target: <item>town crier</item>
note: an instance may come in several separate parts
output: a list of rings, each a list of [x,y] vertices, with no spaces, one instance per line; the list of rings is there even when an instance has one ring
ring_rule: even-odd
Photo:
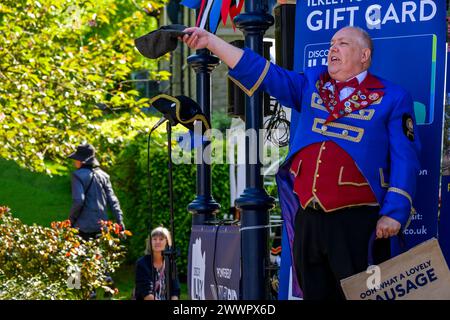
[[[357,27],[346,27],[336,32],[331,40],[327,66],[307,68],[303,74],[286,70],[268,61],[247,48],[241,50],[200,28],[190,28],[183,30],[190,33],[182,38],[192,49],[206,48],[215,54],[230,67],[229,77],[247,94],[252,96],[256,90],[263,90],[279,100],[282,105],[292,108],[289,153],[277,176],[277,182],[281,207],[291,248],[295,272],[305,300],[344,299],[340,280],[365,270],[368,265],[368,244],[372,234],[376,234],[376,255],[379,262],[390,257],[389,238],[395,236],[406,227],[410,219],[417,178],[420,167],[418,158],[420,146],[416,127],[412,97],[402,87],[372,74],[368,71],[373,50],[373,42],[366,31]]]

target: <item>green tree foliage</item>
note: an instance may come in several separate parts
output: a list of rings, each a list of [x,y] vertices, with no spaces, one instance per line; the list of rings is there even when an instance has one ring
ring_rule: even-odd
[[[143,68],[152,70],[151,76],[156,79],[167,79],[167,73],[157,73],[157,61],[144,60],[134,47],[134,39],[158,27],[156,17],[164,0],[149,1],[127,0],[3,0],[0,4],[0,129],[1,157],[12,159],[21,165],[37,171],[48,171],[46,161],[62,162],[65,155],[72,151],[76,145],[84,141],[96,142],[101,138],[100,126],[105,109],[114,114],[125,111],[130,114],[122,130],[126,132],[135,117],[139,115],[141,107],[146,103],[146,99],[138,99],[138,93],[129,82],[131,72]],[[118,141],[108,141],[99,148],[105,150]]]
[[[134,141],[126,146],[117,158],[116,163],[110,171],[115,190],[121,201],[121,205],[124,212],[125,224],[134,235],[130,240],[127,258],[128,262],[134,263],[136,259],[144,254],[145,246],[145,240],[148,235],[150,223],[154,228],[161,224],[170,229],[169,195],[168,182],[168,161],[166,135],[156,131],[152,136],[150,148],[150,188],[147,172],[147,143],[145,135],[138,136]],[[180,254],[177,260],[179,274],[183,279],[187,274],[187,265],[192,216],[187,210],[187,206],[194,200],[196,192],[196,166],[192,164],[179,164],[173,166],[174,192],[174,212],[175,242]],[[212,164],[212,197],[221,205],[221,212],[217,214],[218,218],[222,217],[222,213],[228,213],[230,203],[229,180],[229,166],[225,164]],[[152,221],[150,221],[150,212],[152,212]]]

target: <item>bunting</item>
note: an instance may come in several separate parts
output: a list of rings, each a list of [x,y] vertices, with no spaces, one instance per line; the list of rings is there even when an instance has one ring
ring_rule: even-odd
[[[223,26],[224,24],[225,26],[229,16],[230,17],[234,30],[235,26],[233,22],[234,17],[238,15],[241,11],[243,7],[244,0],[182,0],[181,4],[186,7],[199,11],[196,23],[196,27],[204,29],[208,28],[211,33],[216,33],[219,24],[222,19]]]

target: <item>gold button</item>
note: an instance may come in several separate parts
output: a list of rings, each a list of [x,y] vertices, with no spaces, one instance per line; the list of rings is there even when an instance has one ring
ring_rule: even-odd
[[[319,174],[317,174],[316,176],[318,179],[319,175]]]
[[[318,162],[319,164],[322,163],[322,160],[319,160]]]
[[[322,150],[325,150],[327,148],[324,146],[323,145]]]
[[[327,126],[325,125],[324,124],[321,128],[321,129],[323,132],[327,131]]]
[[[313,192],[317,192],[317,189],[313,189]]]
[[[362,117],[363,116],[365,115],[365,110],[360,110],[359,113]]]
[[[343,130],[342,133],[344,136],[347,136],[349,132],[347,131],[349,130]]]

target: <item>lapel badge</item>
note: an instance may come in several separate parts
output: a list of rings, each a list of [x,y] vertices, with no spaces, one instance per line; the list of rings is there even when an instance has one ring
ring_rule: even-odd
[[[364,107],[368,105],[368,102],[366,101],[362,101],[361,103],[362,107],[363,105]]]
[[[347,113],[351,113],[352,112],[352,108],[350,106],[346,106],[345,108],[345,112]]]
[[[355,102],[356,101],[358,100],[358,96],[357,95],[353,95],[352,98]]]
[[[375,101],[379,98],[379,94],[377,93],[372,93],[369,95],[369,99],[373,101]]]

